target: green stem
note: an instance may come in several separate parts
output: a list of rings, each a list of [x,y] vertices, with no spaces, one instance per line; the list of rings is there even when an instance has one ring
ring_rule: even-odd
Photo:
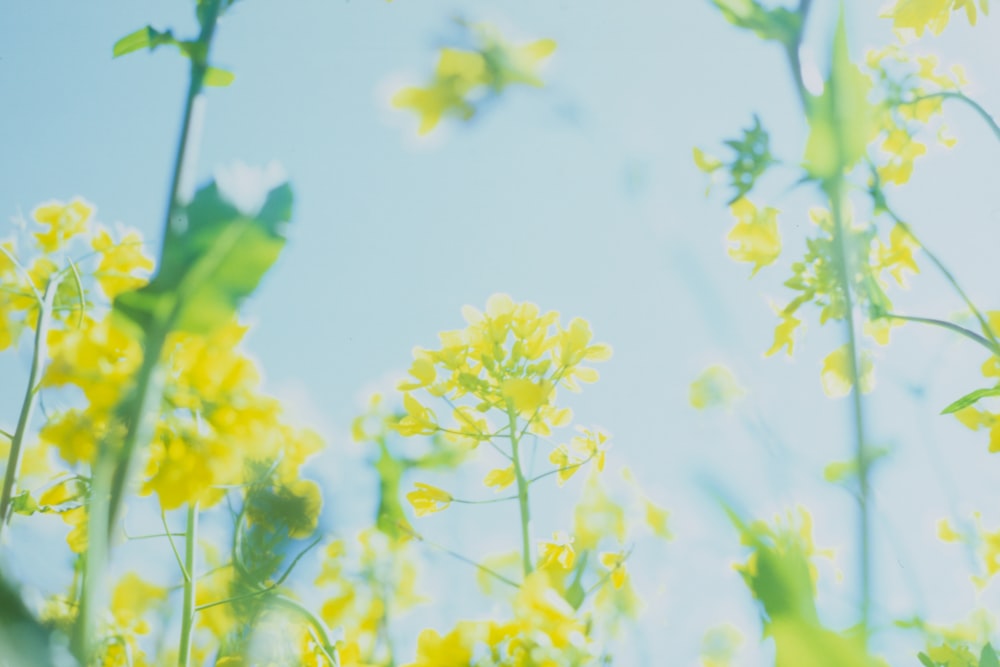
[[[137,457],[135,452],[152,438],[159,414],[164,375],[159,362],[170,326],[168,317],[157,320],[146,332],[143,361],[136,378],[136,384],[132,395],[122,407],[122,415],[127,431],[120,449],[108,442],[100,449],[93,473],[88,521],[88,548],[85,562],[79,612],[74,630],[72,649],[78,660],[88,665],[93,655],[97,611],[103,608],[98,598],[104,598],[111,527],[115,525],[121,510],[128,480],[132,477]],[[198,8],[201,29],[191,61],[190,80],[184,107],[184,112],[165,215],[165,233],[173,222],[180,202],[180,183],[188,161],[188,149],[192,143],[195,102],[203,89],[209,54],[222,0],[208,0]]]
[[[851,417],[853,422],[855,459],[858,477],[858,516],[860,576],[859,590],[862,641],[866,643],[870,616],[871,562],[871,522],[869,502],[869,471],[870,461],[866,448],[863,405],[861,390],[858,342],[852,292],[851,268],[849,264],[848,243],[848,232],[843,213],[843,175],[838,175],[827,185],[836,236],[835,256],[838,279],[845,303],[845,328],[849,358],[849,370],[853,387],[851,394]]]
[[[960,92],[954,91],[943,91],[919,96],[906,104],[915,104],[923,100],[939,98],[959,100],[971,107],[987,124],[999,141],[1000,139],[1000,126],[990,113],[977,102],[971,98]]]
[[[334,655],[335,650],[325,623],[310,610],[293,599],[278,594],[271,600],[276,604],[296,613],[305,619],[317,636],[319,648],[332,667],[336,667],[339,663]]]
[[[185,536],[185,555],[184,566],[185,578],[182,607],[182,622],[178,661],[178,667],[188,667],[190,659],[191,639],[193,627],[196,589],[195,566],[195,551],[197,539],[197,525],[198,519],[197,502],[188,504],[187,521]]]
[[[891,218],[916,242],[974,315],[992,345],[992,353],[1000,355],[1000,341],[984,315],[971,299],[948,268],[914,233],[911,227],[886,205],[882,205]]]
[[[904,321],[927,324],[948,329],[978,343],[995,355],[1000,356],[1000,347],[981,335],[953,323],[947,321],[923,317],[898,315],[893,313],[885,313],[883,317]]]
[[[510,429],[511,451],[511,459],[513,464],[517,486],[517,496],[519,504],[519,512],[522,543],[522,562],[523,572],[526,578],[533,570],[533,565],[530,536],[530,511],[528,490],[529,483],[523,472],[520,457],[520,437],[517,433],[517,415],[512,403],[507,408]]]
[[[39,311],[36,323],[33,352],[28,381],[17,424],[11,442],[0,500],[0,543],[2,543],[3,531],[12,516],[11,504],[15,491],[22,457],[24,441],[38,397],[38,388],[45,360],[46,337],[51,319],[55,295],[60,281],[58,273],[47,284],[44,294],[39,302]]]

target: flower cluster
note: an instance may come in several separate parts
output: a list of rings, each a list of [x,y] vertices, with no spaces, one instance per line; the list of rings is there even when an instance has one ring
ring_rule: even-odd
[[[441,50],[432,80],[426,87],[408,87],[398,92],[391,101],[396,108],[410,109],[420,117],[419,134],[426,134],[433,130],[445,116],[454,116],[466,120],[472,118],[485,97],[498,95],[508,87],[516,84],[540,87],[542,82],[538,75],[539,66],[555,51],[555,42],[549,39],[542,39],[522,45],[512,45],[505,40],[494,27],[487,24],[468,25],[459,23],[475,46],[469,49],[448,47]]]

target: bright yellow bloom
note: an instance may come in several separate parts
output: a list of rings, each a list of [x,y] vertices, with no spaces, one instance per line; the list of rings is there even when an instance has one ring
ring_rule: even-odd
[[[608,495],[599,475],[591,473],[587,480],[580,500],[574,510],[574,523],[573,530],[576,547],[581,551],[594,550],[602,540],[609,537],[621,542],[625,539],[626,531],[625,510]]]
[[[765,354],[765,356],[771,356],[785,349],[788,356],[792,356],[795,342],[795,332],[802,323],[800,319],[796,318],[792,314],[781,311],[779,314],[781,318],[779,324],[775,327],[774,338],[772,345]]]
[[[418,482],[414,484],[417,489],[407,494],[407,499],[413,507],[417,516],[419,517],[446,509],[451,503],[453,498],[450,494],[439,488],[423,483]]]
[[[716,364],[703,371],[690,386],[689,399],[692,406],[699,410],[708,408],[721,407],[727,408],[745,395],[745,389],[739,385],[731,370],[724,365]]]
[[[737,219],[737,223],[726,237],[733,245],[729,250],[730,256],[737,261],[754,263],[751,276],[755,275],[762,267],[772,264],[781,253],[781,240],[777,225],[777,209],[769,207],[759,211],[755,205],[746,198],[741,198],[731,205],[731,211]]]
[[[574,538],[564,531],[555,531],[551,541],[540,541],[539,553],[540,557],[538,568],[544,568],[557,565],[567,570],[572,569],[576,554],[573,548]]]
[[[964,9],[969,23],[974,26],[977,20],[977,8],[974,0],[899,0],[881,16],[893,19],[893,26],[895,30],[912,31],[918,37],[922,36],[926,29],[936,35],[941,33],[947,27],[952,12]],[[979,0],[979,7],[983,14],[988,13],[988,0]]]
[[[845,396],[850,393],[853,386],[853,380],[851,373],[850,353],[847,343],[832,352],[824,359],[821,374],[821,378],[824,391],[828,396],[836,398]],[[865,354],[860,358],[859,369],[861,391],[865,393],[870,392],[874,387],[874,378],[873,365],[869,356]]]
[[[624,552],[604,552],[600,554],[600,561],[602,565],[611,571],[611,581],[616,589],[621,589],[626,580],[625,560],[627,556]]]
[[[68,203],[56,201],[49,202],[36,207],[32,213],[34,220],[40,224],[50,226],[47,231],[34,234],[41,249],[48,253],[54,252],[62,248],[66,241],[73,237],[86,231],[86,226],[95,211],[93,205],[80,198],[75,198]]]
[[[485,640],[488,630],[487,624],[466,621],[458,623],[453,631],[444,636],[431,629],[424,629],[418,637],[416,661],[403,667],[468,667],[472,664],[474,651],[477,644]]]
[[[561,486],[567,481],[579,470],[583,460],[576,457],[571,454],[568,447],[564,445],[560,445],[550,454],[549,459],[556,467],[558,471],[557,475],[558,483]]]
[[[515,481],[516,477],[514,466],[512,465],[506,468],[494,469],[488,473],[484,480],[486,486],[494,487],[497,492],[511,485]]]
[[[404,436],[433,434],[439,429],[433,412],[424,406],[409,393],[403,393],[403,404],[406,415],[395,424],[395,428]]]
[[[147,277],[135,275],[138,271],[150,272],[154,267],[154,261],[143,253],[143,237],[136,231],[129,231],[116,243],[106,229],[100,229],[92,239],[92,248],[100,254],[101,260],[94,274],[106,296],[111,299],[124,292],[137,289],[147,282]]]
[[[937,537],[944,542],[958,542],[963,540],[963,536],[953,528],[947,519],[941,519],[936,523],[937,533]]]
[[[557,590],[552,587],[548,574],[543,570],[538,570],[529,575],[522,585],[514,603],[515,617],[520,627],[542,632],[547,635],[553,646],[558,649],[573,645],[581,645],[584,641],[585,626],[575,615],[574,610]]]
[[[891,131],[881,145],[881,150],[891,158],[887,164],[878,167],[879,178],[884,182],[900,185],[905,184],[910,178],[913,168],[914,160],[927,152],[926,145],[913,139],[910,133],[898,128]]]
[[[146,634],[149,630],[149,625],[143,618],[146,612],[157,603],[167,600],[167,591],[162,587],[150,584],[134,573],[127,573],[116,585],[113,592],[111,602],[111,610],[118,628],[138,634]]]

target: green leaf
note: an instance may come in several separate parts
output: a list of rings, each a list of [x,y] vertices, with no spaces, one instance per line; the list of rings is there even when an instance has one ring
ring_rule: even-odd
[[[713,0],[714,4],[723,14],[727,21],[741,28],[750,30],[763,39],[779,42],[790,48],[796,47],[801,31],[801,17],[799,13],[785,8],[766,9],[755,0]]]
[[[807,109],[810,129],[804,160],[806,168],[813,177],[824,181],[839,175],[852,166],[862,157],[876,130],[873,108],[867,100],[871,81],[850,61],[844,15],[841,11],[833,42],[830,74],[825,84],[822,95],[810,98]]]
[[[290,186],[286,183],[269,191],[259,212],[253,215],[242,212],[221,193],[216,183],[212,182],[198,191],[189,205],[177,209],[166,234],[156,276],[144,288],[119,295],[113,309],[148,331],[154,328],[206,334],[227,323],[243,299],[253,292],[264,274],[276,260],[285,243],[284,228],[291,216],[292,194]]]
[[[150,26],[146,26],[118,40],[113,47],[113,57],[117,58],[126,54],[145,49],[153,50],[159,46],[177,43],[170,31],[160,32]]]
[[[229,86],[235,79],[235,75],[231,72],[217,67],[209,66],[206,70],[203,82],[205,86],[222,87]]]
[[[735,192],[726,205],[731,205],[749,193],[755,185],[757,180],[775,161],[769,149],[770,139],[767,130],[763,128],[759,117],[755,114],[753,118],[754,122],[753,126],[743,130],[741,140],[728,140],[723,143],[736,153],[734,159],[727,163],[731,184]]]
[[[918,653],[918,658],[924,667],[937,667],[925,653],[921,652],[922,653]]]
[[[989,388],[976,390],[956,400],[941,411],[942,415],[947,414],[951,414],[971,406],[983,398],[994,396],[1000,396],[1000,387]]]
[[[14,513],[25,515],[31,515],[37,512],[39,508],[37,503],[28,491],[23,491],[12,498],[12,502],[11,507]]]
[[[979,662],[979,667],[1000,667],[1000,660],[991,644],[989,642],[983,647]]]

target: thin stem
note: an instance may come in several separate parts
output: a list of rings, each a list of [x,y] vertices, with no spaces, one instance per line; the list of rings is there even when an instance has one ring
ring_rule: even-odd
[[[549,476],[581,467],[591,461],[597,455],[593,453],[586,458],[576,463],[564,467],[558,468],[542,473],[527,480],[529,485]]]
[[[511,434],[511,459],[513,464],[517,486],[519,506],[519,513],[522,543],[522,567],[525,578],[533,571],[530,536],[530,511],[528,491],[529,484],[523,472],[520,459],[520,444],[521,436],[517,434],[517,415],[512,403],[507,406],[507,411]]]
[[[907,321],[926,324],[940,327],[948,329],[978,343],[995,355],[1000,356],[1000,347],[989,340],[973,331],[947,321],[931,318],[912,316],[908,316],[891,313],[885,313],[884,317],[903,321]]]
[[[965,103],[973,109],[987,124],[999,141],[1000,139],[1000,126],[990,113],[977,102],[971,98],[960,92],[954,91],[941,91],[941,92],[926,94],[917,97],[906,104],[916,104],[923,100],[939,98],[960,100]]]
[[[848,232],[843,213],[843,175],[839,174],[827,184],[836,237],[835,256],[838,278],[845,303],[846,316],[844,322],[849,358],[849,372],[853,387],[851,394],[851,417],[853,425],[855,457],[858,479],[858,515],[860,578],[861,634],[863,642],[867,643],[871,601],[871,524],[869,501],[869,470],[870,462],[865,441],[863,403],[861,392],[859,353],[852,291],[851,270],[848,258]]]
[[[191,577],[189,571],[181,557],[173,538],[174,533],[171,532],[166,519],[165,511],[161,509],[161,520],[172,551],[181,571],[185,582],[187,582]],[[181,535],[186,535],[186,533],[182,533]]]
[[[882,202],[882,207],[893,220],[897,224],[916,242],[939,271],[960,297],[976,318],[992,345],[992,352],[1000,355],[1000,341],[984,315],[971,299],[948,268],[915,234],[910,225],[901,219],[893,210],[889,208],[886,202]],[[874,178],[878,178],[877,171],[873,169]]]
[[[452,497],[450,502],[471,505],[479,505],[492,504],[514,500],[520,498],[516,495],[511,495],[498,498],[481,500],[468,500]]]
[[[309,624],[311,628],[318,636],[314,638],[319,646],[324,656],[329,662],[332,667],[336,667],[339,663],[333,655],[334,645],[330,637],[325,623],[320,619],[311,611],[293,599],[279,595],[274,597],[273,602],[290,610],[295,612],[304,618]]]
[[[2,543],[3,531],[11,516],[11,503],[14,495],[21,462],[24,441],[38,397],[38,388],[45,360],[45,350],[47,333],[51,319],[53,303],[60,279],[56,276],[48,282],[43,296],[39,303],[39,311],[35,329],[34,346],[28,381],[15,431],[12,437],[0,500],[0,543]]]
[[[476,568],[499,581],[516,589],[520,589],[520,584],[502,575],[488,567],[428,539],[423,536],[404,524],[400,524],[399,528],[414,538],[460,561]]]
[[[159,414],[162,395],[163,373],[159,361],[170,326],[169,318],[158,318],[146,332],[143,362],[137,374],[134,393],[122,408],[127,432],[120,448],[104,442],[95,465],[88,518],[88,548],[85,560],[80,610],[75,626],[72,647],[74,654],[81,663],[89,665],[93,651],[97,611],[103,608],[99,601],[106,593],[105,589],[111,528],[116,522],[122,506],[128,480],[132,477],[138,448],[146,445],[152,437]],[[181,179],[188,162],[187,151],[192,143],[193,107],[203,88],[208,58],[222,0],[207,0],[198,6],[201,29],[191,60],[190,81],[184,106],[184,113],[165,214],[165,234],[172,222],[179,200]]]
[[[195,609],[196,581],[194,576],[195,566],[195,553],[197,538],[197,526],[198,518],[197,501],[188,505],[186,530],[185,535],[185,559],[184,563],[185,579],[182,608],[182,622],[178,661],[178,667],[188,667],[190,661],[191,643]]]

